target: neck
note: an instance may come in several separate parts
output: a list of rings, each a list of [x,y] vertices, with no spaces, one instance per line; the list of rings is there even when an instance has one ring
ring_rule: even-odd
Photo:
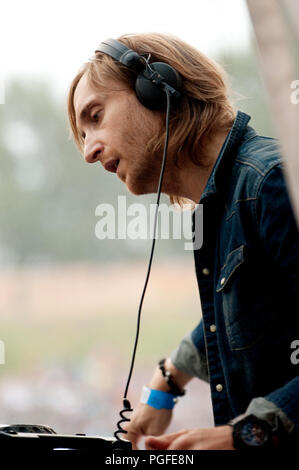
[[[189,162],[184,168],[179,170],[179,180],[176,195],[177,196],[189,199],[197,204],[199,201],[212,171],[223,144],[227,135],[227,132],[212,136],[213,140],[206,145],[206,152],[203,159],[201,154],[199,160],[203,161],[203,165],[196,165],[191,161],[190,157],[185,160]]]

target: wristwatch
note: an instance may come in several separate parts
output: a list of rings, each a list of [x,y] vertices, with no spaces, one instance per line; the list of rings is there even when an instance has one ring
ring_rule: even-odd
[[[233,445],[236,450],[261,450],[272,449],[275,445],[273,438],[272,431],[270,425],[265,421],[260,419],[253,415],[248,415],[248,416],[233,420],[227,423],[233,427]]]

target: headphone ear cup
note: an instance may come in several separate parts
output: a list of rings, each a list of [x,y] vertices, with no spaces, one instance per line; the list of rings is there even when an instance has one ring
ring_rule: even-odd
[[[165,92],[149,79],[142,73],[137,76],[135,84],[135,90],[137,97],[142,104],[149,109],[154,110],[165,110],[167,103]],[[182,83],[181,77],[175,69],[169,65],[163,62],[155,62],[150,64],[151,69],[157,72],[163,77],[164,81],[178,91],[181,87]]]

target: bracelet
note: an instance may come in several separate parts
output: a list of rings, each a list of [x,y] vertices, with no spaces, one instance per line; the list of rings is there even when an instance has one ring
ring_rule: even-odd
[[[182,390],[177,386],[173,380],[171,373],[165,369],[165,359],[161,359],[159,362],[159,367],[162,373],[162,374],[166,381],[170,389],[170,391],[173,395],[177,396],[181,396],[185,395],[185,391],[184,389]]]
[[[165,409],[173,409],[177,401],[177,397],[170,393],[152,389],[146,386],[143,386],[140,402],[148,405],[154,408],[159,410],[164,408]]]

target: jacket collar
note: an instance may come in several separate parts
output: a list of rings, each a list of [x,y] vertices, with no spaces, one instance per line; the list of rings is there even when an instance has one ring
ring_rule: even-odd
[[[224,165],[228,164],[229,160],[231,161],[234,155],[236,150],[239,146],[242,138],[247,127],[249,120],[252,118],[244,112],[238,111],[235,120],[231,129],[226,138],[217,158],[216,162],[213,168],[203,193],[200,200],[200,203],[206,198],[216,194],[220,188],[221,180],[223,180],[223,173]]]

